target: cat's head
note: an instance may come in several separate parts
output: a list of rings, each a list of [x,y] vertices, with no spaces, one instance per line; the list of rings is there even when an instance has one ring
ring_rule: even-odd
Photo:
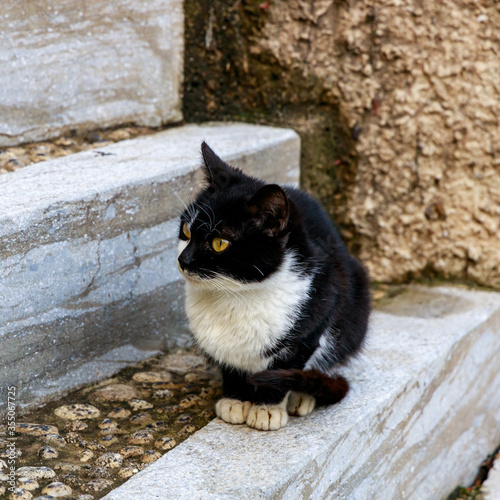
[[[179,231],[179,243],[178,266],[190,284],[229,288],[237,288],[246,284],[261,282],[276,271],[283,260],[288,229],[290,203],[283,189],[275,184],[268,184],[249,176],[223,162],[210,148],[207,144],[203,142],[202,149],[203,162],[202,169],[207,184],[181,216]]]

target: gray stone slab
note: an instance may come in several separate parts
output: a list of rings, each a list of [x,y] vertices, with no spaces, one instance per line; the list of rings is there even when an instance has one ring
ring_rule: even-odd
[[[373,315],[368,345],[364,354],[344,372],[353,386],[346,399],[338,405],[317,410],[305,418],[292,418],[287,427],[275,432],[259,432],[244,426],[231,426],[217,419],[146,469],[106,496],[106,500],[153,499],[332,499],[434,500],[445,497],[459,484],[468,484],[474,479],[479,462],[500,443],[500,294],[445,288],[428,289],[416,288]]]
[[[163,123],[179,122],[182,118],[181,105],[181,89],[183,73],[183,29],[184,17],[182,0],[150,0],[146,2],[127,0],[106,1],[102,0],[69,0],[64,2],[3,0],[0,7],[0,146],[18,144],[22,142],[43,140],[73,129],[103,128],[130,122],[143,125],[158,126]]]
[[[79,385],[78,377],[68,378],[68,373],[116,348],[131,345],[149,355],[151,351],[189,343],[182,304],[183,291],[176,265],[178,216],[184,205],[200,188],[200,144],[204,139],[225,159],[246,172],[275,182],[297,184],[299,176],[300,141],[296,133],[290,130],[239,124],[208,124],[186,126],[112,145],[97,151],[90,151],[30,166],[0,177],[0,352],[0,392],[10,385],[17,385],[20,406],[40,403],[39,394],[55,397],[60,392]],[[6,402],[6,398],[0,398],[0,413]]]

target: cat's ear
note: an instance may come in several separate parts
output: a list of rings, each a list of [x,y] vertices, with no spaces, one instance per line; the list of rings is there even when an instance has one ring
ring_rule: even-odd
[[[219,157],[215,153],[207,144],[206,142],[203,142],[201,146],[202,157],[203,159],[202,170],[209,186],[216,189],[223,189],[229,185],[232,177],[234,177],[237,172],[236,170],[227,164]]]
[[[289,202],[285,192],[279,185],[273,184],[269,184],[260,188],[247,204],[247,209],[250,213],[258,226],[262,228],[267,235],[271,236],[276,236],[285,229],[288,223],[289,215]]]

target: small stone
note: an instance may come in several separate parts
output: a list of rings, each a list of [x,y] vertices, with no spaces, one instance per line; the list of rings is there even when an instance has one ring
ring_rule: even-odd
[[[109,412],[107,416],[110,418],[120,419],[124,419],[128,418],[131,414],[131,411],[125,408],[118,408]]]
[[[194,382],[199,382],[203,380],[209,379],[209,375],[205,373],[196,373],[190,372],[192,373],[187,373],[184,377],[185,382],[189,383]]]
[[[0,458],[16,459],[22,456],[22,452],[20,449],[16,448],[8,448],[10,449],[2,450],[0,453]]]
[[[203,388],[202,388],[199,394],[200,398],[204,399],[208,399],[214,397],[217,391],[213,388],[211,387],[209,388],[205,387]]]
[[[120,434],[125,432],[119,426],[114,420],[110,419],[106,419],[102,421],[98,424],[98,425],[101,430],[100,429],[100,434],[103,435]]]
[[[159,459],[162,455],[158,451],[154,450],[147,450],[149,451],[145,452],[141,459],[142,462],[147,464],[152,463]]]
[[[183,387],[181,388],[181,392],[184,393],[189,393],[196,389],[197,388],[196,384],[192,383],[188,383]]]
[[[48,459],[54,459],[59,457],[59,452],[50,446],[45,446],[40,449],[38,453],[41,458]]]
[[[61,435],[57,434],[48,434],[44,436],[45,441],[49,444],[55,448],[61,449],[66,447],[66,440]]]
[[[141,413],[131,417],[129,420],[130,423],[134,425],[145,425],[152,422],[153,420],[151,414],[147,413]]]
[[[180,429],[179,434],[180,436],[189,435],[196,431],[196,427],[192,424],[187,424]]]
[[[33,499],[33,495],[28,491],[22,488],[15,488],[13,492],[9,495],[9,500],[29,500]]]
[[[103,479],[94,479],[84,484],[81,489],[85,492],[100,492],[112,486],[113,482],[109,480]]]
[[[79,455],[79,458],[81,462],[87,462],[91,459],[92,459],[94,455],[93,451],[92,451],[88,449],[84,449]]]
[[[85,494],[81,494],[83,495],[78,495],[76,498],[76,500],[94,500],[94,497],[91,495]]]
[[[123,479],[127,479],[140,471],[136,467],[130,466],[129,467],[125,467],[121,469],[118,472],[118,476]]]
[[[179,405],[171,405],[169,406],[162,407],[157,409],[158,413],[166,415],[171,415],[177,413],[182,409]]]
[[[112,445],[113,444],[118,442],[118,438],[114,435],[108,435],[99,439],[99,442],[106,447],[108,447]]]
[[[129,404],[133,410],[143,410],[150,409],[154,407],[155,406],[147,401],[138,399],[134,399],[130,401],[129,401],[128,405]]]
[[[55,409],[54,414],[59,417],[66,420],[78,420],[91,419],[99,417],[100,413],[99,409],[92,405],[86,404],[73,404],[71,405],[64,405]]]
[[[56,145],[64,147],[72,147],[76,146],[76,142],[73,139],[65,137],[62,137],[55,141],[55,143]]]
[[[192,422],[193,418],[193,415],[190,413],[183,413],[185,414],[181,414],[177,419],[177,422],[180,423],[188,423]]]
[[[129,440],[129,443],[134,445],[138,445],[147,444],[153,441],[155,439],[154,438],[151,432],[147,430],[139,430],[132,434]]]
[[[0,459],[0,471],[1,471],[8,468],[7,463],[3,460]]]
[[[48,485],[42,490],[42,494],[50,495],[54,497],[62,497],[67,496],[72,494],[72,488],[67,485],[61,482],[53,482]]]
[[[208,409],[201,412],[200,416],[205,419],[210,419],[215,418],[215,413],[213,409]]]
[[[55,477],[56,473],[52,469],[47,467],[42,467],[27,466],[19,468],[16,472],[16,475],[20,477],[26,477],[32,479],[38,480],[45,479],[51,479]]]
[[[64,472],[69,472],[76,473],[80,471],[82,466],[78,465],[69,463],[61,463],[54,466],[54,469],[63,471]]]
[[[10,443],[7,439],[1,438],[0,439],[0,448],[4,448],[8,446]]]
[[[104,467],[99,467],[95,466],[97,467],[90,467],[90,468],[86,470],[86,475],[90,478],[107,479],[111,479],[112,475],[108,469]]]
[[[67,423],[66,423],[65,427],[68,431],[72,432],[79,431],[84,431],[88,429],[88,425],[86,422],[78,420],[74,420],[76,421],[71,421]]]
[[[6,488],[4,486],[0,486],[0,495],[4,495],[6,491]]]
[[[140,446],[126,446],[119,451],[120,455],[121,455],[125,458],[140,456],[144,454],[144,449]]]
[[[103,420],[98,423],[98,427],[102,430],[106,430],[119,427],[118,426],[118,424],[113,420],[108,418]]]
[[[164,371],[160,371],[156,372],[150,371],[152,372],[138,372],[132,377],[134,381],[141,383],[152,383],[165,382],[169,382],[173,379],[171,373]]]
[[[188,408],[192,406],[194,406],[198,404],[202,401],[200,397],[194,394],[189,394],[180,401],[179,404],[182,408]]]
[[[129,401],[135,399],[137,399],[139,395],[137,391],[131,386],[123,384],[114,384],[98,389],[91,394],[91,399],[98,402],[114,402]]]
[[[158,421],[147,425],[146,428],[147,429],[151,430],[152,432],[159,431],[163,430],[168,427],[168,424],[166,422],[162,421]]]
[[[42,436],[48,434],[59,434],[59,431],[57,427],[50,425],[39,424],[33,423],[20,423],[15,425],[15,431],[18,433],[30,435],[35,436]]]
[[[106,447],[102,444],[97,441],[97,440],[93,440],[89,442],[86,445],[87,448],[93,451],[100,451],[102,452],[106,450]]]
[[[200,356],[195,355],[177,354],[170,354],[161,359],[160,365],[171,371],[176,373],[183,374],[193,371],[197,369],[203,369],[206,363],[204,358]]]
[[[132,134],[128,130],[124,129],[118,129],[108,134],[108,138],[113,141],[118,141],[125,140],[130,138]]]
[[[0,480],[1,482],[9,480],[9,476],[6,474],[2,472],[0,472]]]
[[[173,394],[171,390],[167,389],[162,389],[164,390],[158,390],[154,392],[153,397],[160,399],[168,399],[173,397]]]
[[[83,439],[83,438],[79,433],[75,432],[71,432],[67,433],[66,438],[67,442],[71,444],[76,444],[77,446],[84,447],[87,445],[87,441]]]
[[[185,385],[184,383],[162,382],[157,382],[152,384],[152,388],[155,390],[171,390],[176,391],[181,390],[181,388]]]
[[[61,481],[73,487],[80,487],[81,483],[81,481],[78,477],[73,474],[64,474],[59,477]]]
[[[35,480],[30,478],[24,477],[22,477],[17,480],[17,486],[26,490],[31,491],[35,490],[39,488],[39,483]]]
[[[109,452],[101,455],[95,462],[97,466],[109,468],[118,468],[122,466],[123,458],[121,454]]]
[[[160,438],[155,441],[155,447],[161,450],[166,451],[170,450],[176,446],[176,442],[174,438],[167,436],[165,436]]]

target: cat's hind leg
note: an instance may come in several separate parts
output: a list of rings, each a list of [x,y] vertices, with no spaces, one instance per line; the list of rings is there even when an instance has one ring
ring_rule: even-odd
[[[249,427],[264,431],[277,430],[285,426],[288,421],[288,414],[286,409],[288,397],[285,397],[281,403],[277,404],[253,404],[250,409],[246,422]]]
[[[246,422],[252,404],[248,401],[242,401],[230,398],[223,398],[216,403],[216,415],[227,423],[236,424],[242,424]]]
[[[312,412],[315,406],[316,401],[314,397],[304,393],[298,392],[291,392],[288,400],[287,409],[289,415],[300,416],[304,416]]]

